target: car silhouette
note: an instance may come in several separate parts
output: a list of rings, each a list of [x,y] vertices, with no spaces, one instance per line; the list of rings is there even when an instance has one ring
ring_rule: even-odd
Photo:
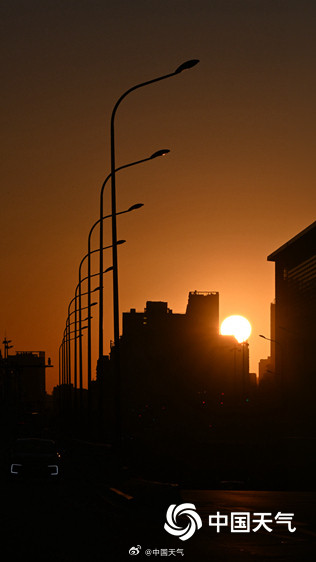
[[[56,478],[60,473],[60,455],[57,449],[56,444],[53,440],[38,438],[20,438],[15,441],[11,454],[10,472],[13,477],[33,477]]]

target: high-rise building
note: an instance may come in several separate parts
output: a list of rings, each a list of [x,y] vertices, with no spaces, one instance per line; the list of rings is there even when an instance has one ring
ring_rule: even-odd
[[[196,328],[209,335],[214,336],[219,334],[219,292],[201,292],[195,291],[189,293],[188,306],[187,304],[186,314],[188,321],[195,324]]]
[[[203,405],[208,405],[210,412],[229,404],[239,404],[249,389],[249,349],[247,343],[239,344],[233,336],[224,336],[219,334],[219,292],[189,292],[187,308],[185,314],[173,313],[166,302],[157,302],[147,301],[144,312],[137,312],[133,309],[123,314],[123,331],[120,343],[122,382],[121,388],[124,411],[144,416],[148,411],[155,412],[152,417],[160,415],[162,410],[178,412],[182,407],[188,414]]]
[[[17,352],[13,355],[6,354],[6,358],[0,359],[1,375],[0,380],[1,398],[5,407],[17,411],[28,411],[37,410],[42,407],[45,396],[45,352],[41,351],[25,351],[23,352]]]
[[[275,262],[275,305],[274,334],[270,335],[273,340],[272,355],[275,355],[275,375],[283,391],[295,397],[297,391],[307,393],[316,389],[316,362],[315,358],[316,336],[315,324],[316,312],[316,221],[268,256],[267,260]]]

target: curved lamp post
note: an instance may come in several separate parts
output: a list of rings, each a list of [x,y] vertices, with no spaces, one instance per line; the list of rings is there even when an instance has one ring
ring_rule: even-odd
[[[284,359],[283,346],[280,342],[274,339],[269,338],[261,334],[259,334],[259,338],[260,337],[271,342],[276,344],[279,346],[280,354],[280,359],[279,363],[280,369],[280,383],[282,389],[283,387],[283,371],[284,367],[283,363]],[[275,363],[276,362],[275,355],[274,358],[274,363]],[[275,370],[276,369],[276,365],[274,364],[274,366]]]
[[[70,361],[68,366],[67,360],[68,346],[70,342],[82,337],[82,333],[79,334],[73,337],[70,337],[70,334],[74,334],[76,331],[70,331],[68,326],[65,327],[63,338],[59,348],[59,397],[58,401],[59,407],[59,411],[61,414],[64,410],[64,407],[69,407],[71,402],[70,403],[70,396],[67,392],[65,395],[66,390],[65,385],[70,386]],[[87,326],[83,326],[82,330],[87,328]],[[69,397],[69,401],[68,403],[67,396]],[[74,394],[75,399],[77,394]]]
[[[100,224],[100,229],[104,219],[111,218],[112,214],[104,216],[96,221],[91,228],[89,232],[88,239],[88,273],[87,277],[88,283],[88,288],[87,292],[88,296],[88,360],[88,390],[90,389],[91,383],[91,318],[90,314],[91,292],[91,277],[94,277],[91,274],[91,254],[94,252],[91,252],[91,238],[93,231],[98,224]],[[103,274],[109,270],[109,267],[104,273],[103,268],[103,257],[100,261],[102,265],[102,275],[98,274],[100,278],[100,282],[99,287],[100,291],[99,298],[99,314],[100,316],[101,304],[102,299],[102,310],[103,308]],[[138,203],[133,205],[126,210],[116,213],[119,215],[131,212],[142,207],[143,205],[142,203]],[[100,256],[103,255],[103,243],[96,251],[100,251]],[[102,339],[103,341],[103,334]]]
[[[276,343],[280,343],[275,340],[267,337],[261,334],[259,334],[259,338],[260,337],[268,341],[269,341]]]
[[[82,259],[79,266],[79,283],[78,281],[79,289],[78,293],[79,301],[79,332],[81,332],[81,299],[82,295],[81,290],[81,270],[84,260],[93,254],[100,251],[99,247],[98,249],[92,251],[86,254]],[[79,343],[79,380],[80,388],[82,391],[82,338],[80,338]],[[125,240],[118,240],[115,245],[120,245],[126,242]],[[101,249],[110,249],[113,245],[109,245]],[[90,316],[90,314],[87,315]]]
[[[63,337],[62,341],[59,347],[59,385],[64,384],[67,379],[67,376],[64,364],[64,351],[63,346],[69,341],[73,341],[80,336],[78,334],[75,339],[75,337],[69,338]],[[75,332],[70,332],[73,333]]]
[[[83,337],[81,333],[77,335],[73,338],[70,338],[70,335],[76,333],[76,330],[70,331],[70,324],[76,324],[73,322],[65,326],[63,337],[61,344],[59,348],[59,356],[62,351],[62,366],[60,370],[59,382],[62,384],[71,384],[70,369],[70,364],[68,348],[68,342],[73,340],[79,337]],[[87,329],[87,326],[82,326],[81,330]]]
[[[113,356],[114,364],[114,370],[116,389],[115,397],[116,423],[116,442],[119,449],[121,445],[121,416],[120,393],[120,363],[119,340],[119,307],[118,284],[118,268],[116,243],[117,239],[116,210],[116,193],[115,174],[116,170],[115,165],[115,118],[117,110],[122,101],[131,93],[136,90],[146,86],[166,79],[178,75],[183,71],[193,67],[200,61],[197,59],[193,59],[183,63],[173,72],[138,84],[130,88],[121,95],[114,106],[111,117],[111,126],[110,130],[111,142],[111,199],[112,223],[112,249],[113,271],[113,309],[114,331],[114,352]]]
[[[76,325],[77,321],[70,322],[70,316],[75,313],[75,311],[71,312],[67,318],[66,325],[63,336],[62,343],[65,347],[65,351],[64,349],[63,352],[65,359],[65,367],[64,369],[65,375],[63,375],[63,381],[67,384],[71,384],[71,355],[70,342],[78,338],[80,334],[77,335],[77,329]],[[75,330],[70,331],[70,326],[75,325]],[[75,338],[70,338],[70,334],[76,334]],[[88,325],[81,328],[84,329],[88,329]],[[97,304],[96,302],[91,304],[91,307]],[[74,386],[76,386],[75,377],[74,379]],[[87,307],[83,307],[82,310],[89,308]],[[84,321],[88,321],[88,318],[85,318]]]
[[[75,313],[75,321],[70,324],[75,324],[75,332],[77,329],[77,300],[78,296],[77,291],[78,293],[79,284],[78,284],[75,291],[75,295],[68,305],[68,314],[66,322],[66,338],[67,336],[67,326],[69,331],[69,326],[70,316]],[[71,368],[71,358],[70,341],[69,337],[67,340],[66,357],[68,357],[67,364],[68,371],[69,375],[69,383],[71,382],[70,378]],[[76,344],[75,340],[74,363],[74,386],[76,387],[77,380],[76,379],[77,372],[76,369],[76,355],[77,351]],[[70,312],[71,305],[75,300],[75,311]],[[96,292],[100,287],[96,287],[92,292]],[[82,307],[82,311],[83,310],[89,307]],[[98,303],[93,303],[92,307]],[[89,294],[87,292],[81,295]],[[82,283],[85,279],[81,280],[81,284]]]
[[[100,216],[99,220],[100,224],[100,231],[99,246],[100,250],[99,267],[99,273],[100,275],[99,284],[101,288],[100,292],[99,307],[99,360],[101,360],[103,355],[103,253],[102,249],[103,245],[103,217],[103,206],[104,208],[103,202],[104,190],[108,181],[112,176],[111,172],[106,178],[103,183],[101,188],[100,197]],[[140,164],[167,154],[171,151],[168,149],[162,149],[157,151],[150,156],[121,166],[116,168],[115,172]],[[133,210],[132,208],[129,210]]]

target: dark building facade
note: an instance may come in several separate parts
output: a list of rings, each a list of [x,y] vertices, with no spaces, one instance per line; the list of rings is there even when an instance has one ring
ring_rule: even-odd
[[[315,323],[316,313],[316,221],[309,226],[274,252],[268,256],[267,260],[275,262],[275,307],[274,334],[270,334],[273,341],[272,356],[275,367],[275,376],[283,393],[296,398],[302,400],[302,392],[306,397],[310,392],[312,396],[316,389],[316,363],[315,359],[316,337]]]
[[[219,292],[190,292],[190,293],[185,314],[173,313],[166,302],[157,302],[147,301],[144,312],[136,312],[135,308],[123,314],[123,331],[120,342],[121,372],[121,396],[123,424],[131,432],[140,427],[153,429],[164,426],[169,431],[174,430],[175,426],[193,428],[194,423],[203,423],[205,427],[213,427],[215,416],[219,416],[231,406],[239,404],[249,392],[249,353],[248,344],[239,344],[234,337],[219,335]],[[113,396],[115,392],[115,382],[111,373],[111,358],[103,375],[108,401],[107,412],[113,416]]]
[[[45,395],[45,352],[40,351],[38,352],[27,351],[23,352],[18,352],[14,355],[7,354],[5,358],[0,358],[0,368],[1,372],[0,383],[1,400],[4,408],[11,412],[21,413],[36,410],[40,410],[43,406]]]

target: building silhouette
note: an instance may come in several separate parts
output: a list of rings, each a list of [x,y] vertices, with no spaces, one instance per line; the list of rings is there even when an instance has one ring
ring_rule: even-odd
[[[242,404],[252,390],[249,377],[249,349],[247,343],[239,344],[233,336],[224,336],[219,334],[219,292],[198,292],[189,292],[187,308],[184,314],[174,313],[168,306],[168,302],[159,302],[147,301],[145,310],[141,313],[133,309],[123,314],[123,328],[120,343],[122,419],[124,428],[134,434],[143,431],[164,431],[195,432],[195,436],[204,434],[211,427],[215,427],[226,413]],[[111,356],[102,375],[107,403],[105,409],[108,414],[113,416],[113,399],[115,383],[111,367],[112,363]]]
[[[45,397],[45,352],[41,351],[18,351],[14,355],[10,355],[6,349],[5,358],[0,357],[0,399],[2,403],[2,410],[14,415],[22,415],[26,412],[39,411],[43,408]]]
[[[316,364],[315,357],[316,335],[315,327],[316,309],[316,222],[314,222],[267,257],[268,261],[275,262],[275,309],[274,332],[271,336],[273,346],[271,350],[272,362],[274,366],[276,380],[282,393],[294,401],[297,407],[304,409],[310,396],[314,397],[314,393],[316,389]]]

